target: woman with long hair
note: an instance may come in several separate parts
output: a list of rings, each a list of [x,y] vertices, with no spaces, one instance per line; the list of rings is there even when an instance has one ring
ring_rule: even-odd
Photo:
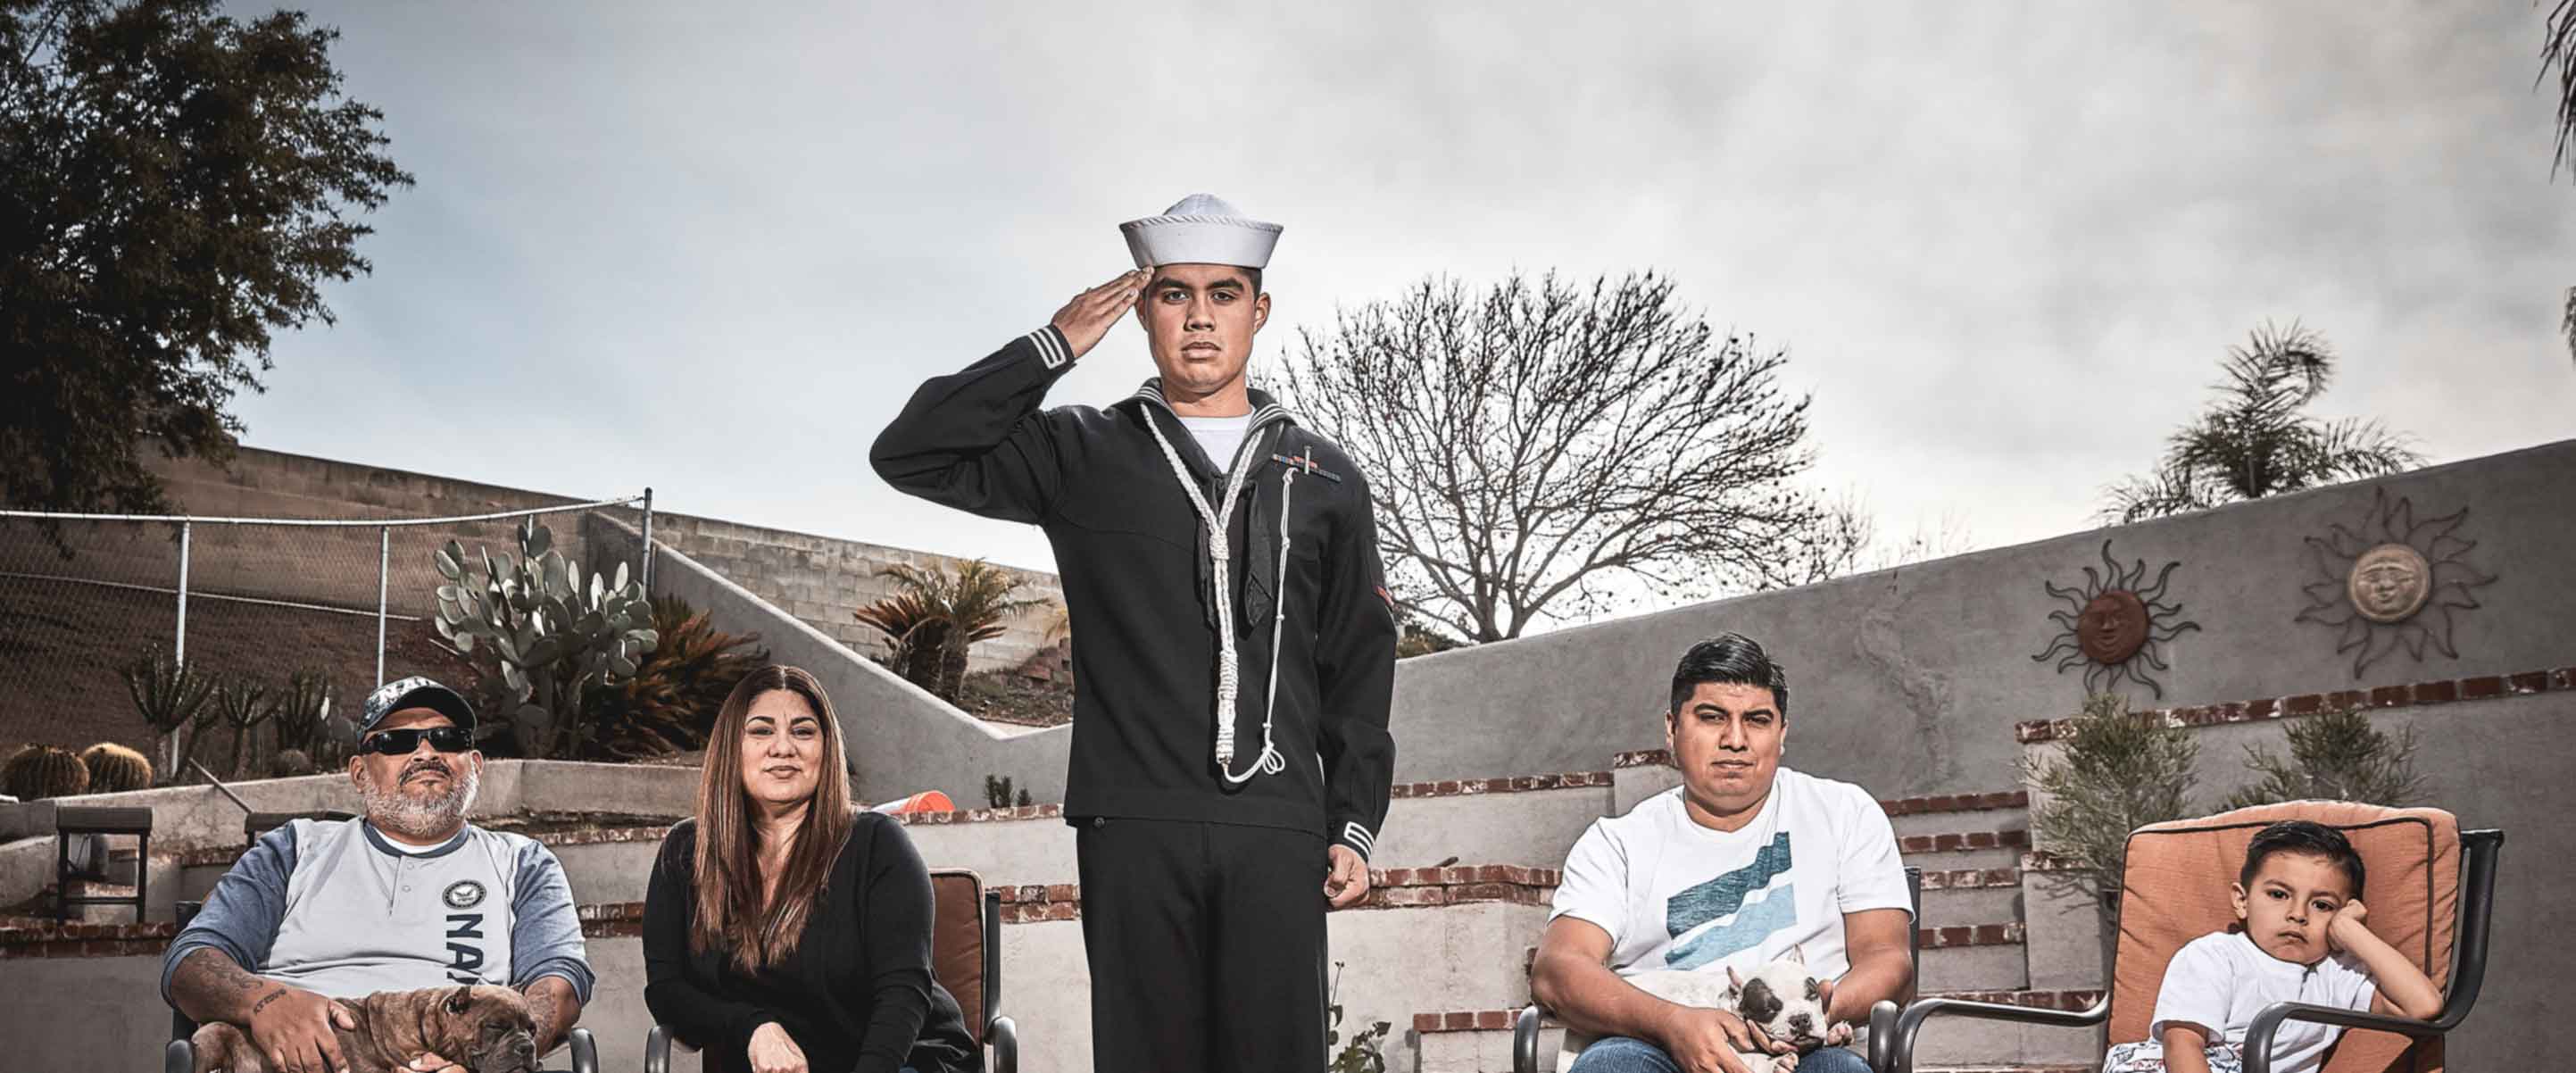
[[[841,730],[821,685],[802,669],[770,664],[748,675],[725,700],[712,728],[694,817],[675,826],[665,838],[649,881],[643,932],[647,1007],[681,1041],[701,1049],[707,1073],[958,1073],[983,1067],[954,999],[930,977],[932,894],[927,869],[897,821],[853,807]]]

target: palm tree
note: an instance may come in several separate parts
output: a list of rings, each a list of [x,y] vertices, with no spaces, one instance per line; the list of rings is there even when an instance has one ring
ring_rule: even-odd
[[[1012,597],[1020,583],[1008,570],[975,560],[961,563],[954,572],[896,564],[879,573],[894,580],[904,591],[857,612],[858,619],[886,633],[894,651],[890,661],[899,673],[953,704],[960,697],[971,645],[1004,634],[1003,618],[1046,601]]]
[[[2576,173],[2576,0],[2560,0],[2548,18],[2546,25],[2541,72],[2535,81],[2545,81],[2553,67],[2557,69],[2561,95],[2553,160],[2553,178],[2558,167],[2563,164]]]
[[[2405,436],[2385,431],[2377,422],[2352,419],[2328,422],[2301,412],[2329,388],[2335,357],[2324,338],[2295,323],[2282,330],[2268,323],[2250,333],[2248,345],[2232,348],[2222,367],[2227,377],[2211,407],[2170,437],[2166,455],[2154,473],[2130,478],[2108,489],[2103,518],[2122,524],[2405,470],[2423,462]]]
[[[2560,0],[2547,20],[2541,70],[2537,80],[2545,80],[2553,66],[2558,71],[2560,98],[2552,168],[2553,179],[2560,165],[2567,165],[2572,174],[2576,174],[2576,0]],[[2571,357],[2576,359],[2576,286],[2567,291],[2567,304],[2561,327],[2568,341]]]

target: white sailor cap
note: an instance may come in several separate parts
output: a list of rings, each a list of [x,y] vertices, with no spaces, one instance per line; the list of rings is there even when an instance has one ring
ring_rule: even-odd
[[[1227,203],[1209,194],[1191,194],[1161,214],[1127,222],[1119,226],[1138,268],[1166,264],[1201,263],[1264,269],[1283,227],[1277,224],[1250,219]]]

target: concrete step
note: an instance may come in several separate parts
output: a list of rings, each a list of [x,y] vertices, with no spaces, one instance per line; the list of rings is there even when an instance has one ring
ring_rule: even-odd
[[[1927,888],[1923,893],[1922,917],[1918,925],[1933,928],[1994,922],[2013,922],[2022,920],[2022,895],[2018,883],[2008,886],[1961,888]]]
[[[1911,835],[1929,835],[1957,831],[1986,830],[2027,830],[2027,792],[2017,789],[1985,793],[1947,795],[1881,800],[1881,807],[1888,815],[1899,838]]]
[[[1927,991],[2019,991],[2028,987],[2029,972],[2022,924],[2015,923],[1974,926],[1947,926],[1926,930],[1922,941],[1920,989]]]

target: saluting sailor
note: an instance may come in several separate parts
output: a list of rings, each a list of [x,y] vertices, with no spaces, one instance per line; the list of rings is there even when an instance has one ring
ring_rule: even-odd
[[[1076,695],[1065,811],[1076,837],[1092,998],[1094,1068],[1101,1070],[1317,1070],[1325,1063],[1325,909],[1357,903],[1370,887],[1366,864],[1388,805],[1394,748],[1387,727],[1397,629],[1385,591],[1367,485],[1351,459],[1246,382],[1251,347],[1272,306],[1261,277],[1281,229],[1196,194],[1160,214],[1121,225],[1137,268],[1076,296],[1045,325],[958,373],[929,380],[874,443],[875,470],[899,490],[984,516],[1040,525],[1053,546],[1073,627]],[[1144,327],[1158,374],[1112,407],[1041,407],[1047,389],[1132,309]]]

